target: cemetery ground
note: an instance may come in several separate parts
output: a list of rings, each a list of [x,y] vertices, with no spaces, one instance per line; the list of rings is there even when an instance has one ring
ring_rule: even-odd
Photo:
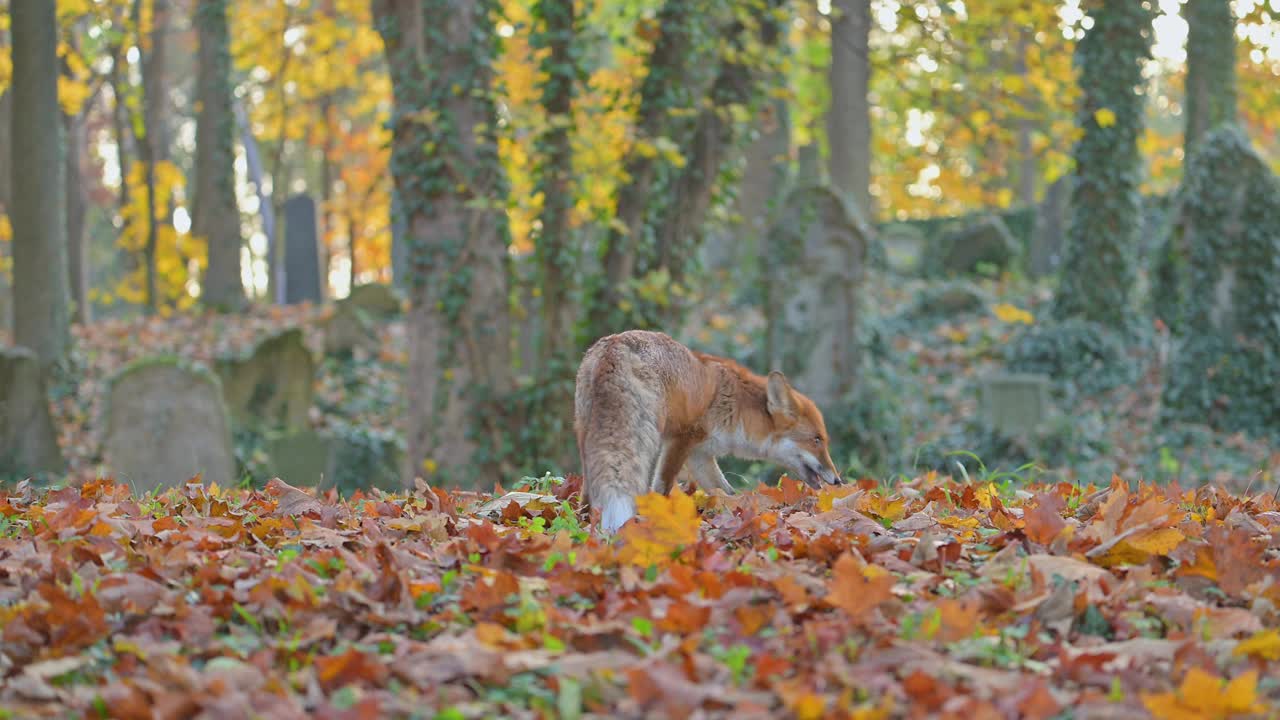
[[[636,521],[610,542],[592,534],[576,474],[499,478],[483,489],[396,488],[398,400],[405,349],[401,323],[304,306],[239,315],[106,321],[77,329],[77,373],[50,386],[52,419],[67,467],[53,489],[9,481],[0,492],[0,717],[686,717],[1276,717],[1280,699],[1280,506],[1269,444],[1243,436],[1157,422],[1165,349],[1154,327],[1122,382],[1095,383],[1106,367],[1051,379],[1019,413],[1052,409],[1032,433],[1005,433],[984,407],[983,381],[1006,364],[1012,339],[1037,323],[1048,295],[1023,283],[944,283],[874,278],[879,317],[872,322],[873,381],[892,404],[880,457],[832,448],[854,484],[816,492],[786,478],[774,485],[763,467],[725,463],[739,495],[648,497]],[[228,485],[174,476],[168,490],[142,494],[102,476],[110,393],[130,370],[155,365],[207,378],[223,390],[235,481]],[[684,339],[710,351],[742,356],[762,322],[707,302]],[[315,375],[312,387],[236,398],[236,373],[258,374],[254,350]],[[248,416],[272,418],[270,433],[251,426]]]

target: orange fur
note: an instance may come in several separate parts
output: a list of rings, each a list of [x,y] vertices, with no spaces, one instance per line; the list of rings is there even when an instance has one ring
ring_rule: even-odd
[[[601,338],[586,353],[578,371],[575,395],[575,427],[584,474],[585,495],[590,504],[601,509],[604,529],[611,533],[634,514],[634,498],[649,491],[667,492],[682,473],[705,490],[732,492],[715,459],[727,455],[770,461],[783,466],[812,485],[842,482],[829,454],[828,437],[820,409],[808,398],[791,387],[780,371],[761,377],[729,359],[690,350],[663,333],[634,330]]]

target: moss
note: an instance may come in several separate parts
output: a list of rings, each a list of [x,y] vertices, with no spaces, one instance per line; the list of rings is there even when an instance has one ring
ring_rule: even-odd
[[[1034,325],[1018,334],[1005,347],[1004,360],[1011,371],[1043,374],[1052,378],[1056,391],[1069,397],[1088,396],[1100,394],[1135,380],[1137,375],[1137,366],[1130,358],[1120,336],[1103,325],[1078,319]]]
[[[1095,4],[1090,14],[1094,23],[1077,46],[1076,57],[1084,97],[1078,112],[1078,123],[1084,131],[1074,150],[1076,176],[1071,203],[1072,210],[1061,269],[1061,281],[1052,312],[1057,319],[1080,318],[1124,332],[1135,325],[1130,296],[1136,283],[1136,249],[1140,217],[1139,183],[1142,164],[1137,142],[1144,129],[1144,98],[1136,89],[1143,84],[1142,65],[1150,55],[1152,11],[1150,4],[1128,0],[1110,0]]]
[[[1226,124],[1206,135],[1189,161],[1177,201],[1178,215],[1173,238],[1187,256],[1187,264],[1172,268],[1176,289],[1178,344],[1164,393],[1165,419],[1207,423],[1228,430],[1280,432],[1280,396],[1274,391],[1280,376],[1280,256],[1280,184],[1239,127]]]

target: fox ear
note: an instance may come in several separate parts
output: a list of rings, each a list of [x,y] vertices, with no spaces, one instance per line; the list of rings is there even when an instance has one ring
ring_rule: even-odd
[[[767,409],[770,415],[779,415],[790,417],[794,415],[794,407],[790,390],[791,386],[782,372],[776,370],[769,372],[767,386]]]

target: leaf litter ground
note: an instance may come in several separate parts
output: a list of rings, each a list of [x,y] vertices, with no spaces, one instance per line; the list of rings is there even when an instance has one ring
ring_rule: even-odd
[[[710,717],[889,718],[1276,717],[1280,700],[1280,508],[1270,492],[1244,498],[1210,486],[1192,490],[1114,480],[1106,487],[1048,484],[1021,487],[962,482],[930,474],[888,487],[869,482],[816,492],[790,480],[733,496],[649,496],[640,502],[640,517],[609,542],[593,534],[580,502],[580,478],[548,478],[505,492],[448,491],[420,484],[411,494],[321,495],[274,480],[261,490],[224,489],[198,482],[141,499],[108,480],[48,492],[21,485],[0,494],[0,713],[12,717],[219,718]]]

